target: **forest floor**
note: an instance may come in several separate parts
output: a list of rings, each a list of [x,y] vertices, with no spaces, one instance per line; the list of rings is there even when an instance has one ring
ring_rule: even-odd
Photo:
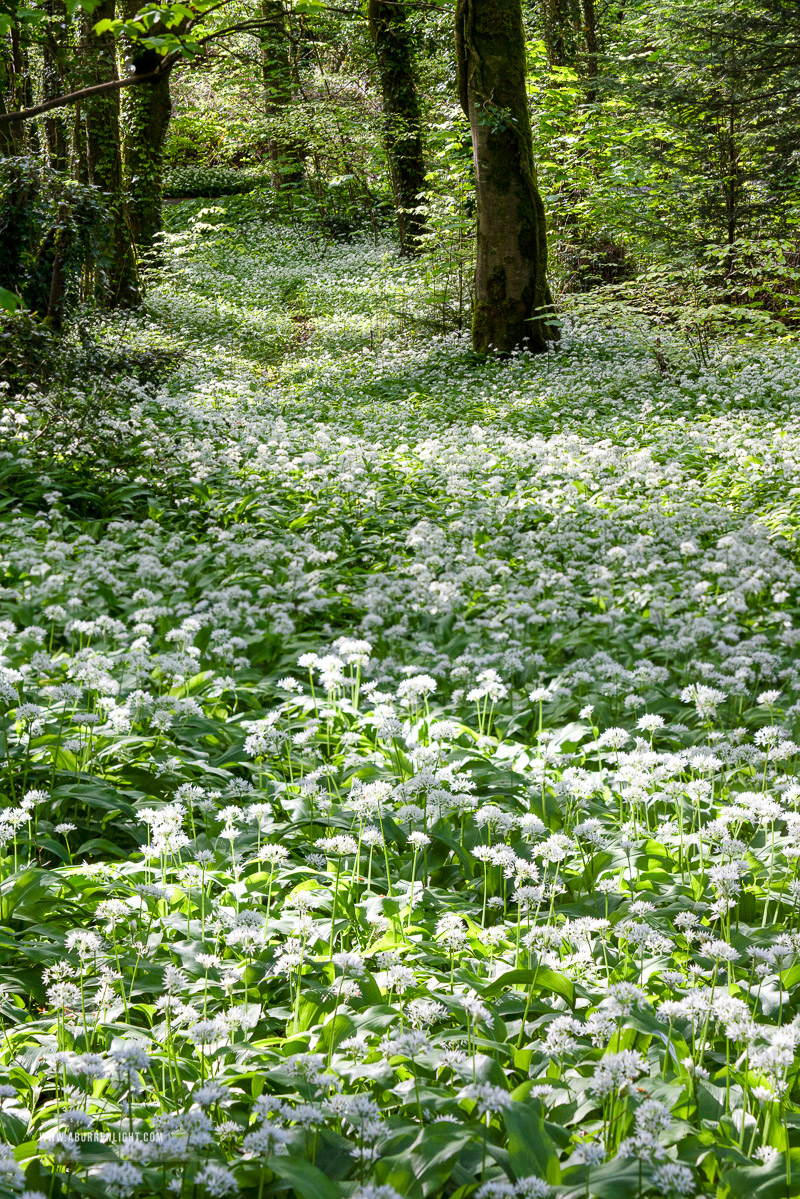
[[[7,711],[2,818],[0,1127],[13,1150],[0,1157],[5,1182],[54,1195],[271,1195],[290,1189],[301,1199],[479,1196],[800,1195],[800,1114],[795,1095],[800,1029],[799,599],[800,351],[791,342],[721,346],[706,368],[663,333],[659,366],[650,334],[567,320],[559,349],[542,357],[477,362],[461,336],[422,337],[419,273],[371,244],[334,245],[225,214],[176,204],[167,262],[141,313],[109,323],[93,375],[7,405],[0,469],[18,502],[3,509],[0,692]]]

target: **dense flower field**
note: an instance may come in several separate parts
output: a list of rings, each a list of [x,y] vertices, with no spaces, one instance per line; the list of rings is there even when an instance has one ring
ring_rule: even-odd
[[[3,1194],[344,1199],[751,1195],[764,1199],[800,1194],[800,877],[800,683],[796,515],[800,468],[800,352],[790,345],[734,348],[700,371],[676,345],[666,371],[643,337],[573,320],[556,354],[482,365],[454,338],[422,342],[393,313],[414,272],[382,268],[383,247],[318,245],[284,230],[227,226],[208,213],[177,236],[146,315],[108,326],[108,343],[180,349],[179,365],[159,386],[102,377],[72,384],[71,405],[90,404],[93,420],[52,431],[65,396],[7,400],[0,466],[18,498],[1,509],[0,692],[4,722],[0,840],[0,1170]],[[95,484],[69,486],[68,464],[90,456]],[[61,447],[48,476],[38,448],[44,430]]]

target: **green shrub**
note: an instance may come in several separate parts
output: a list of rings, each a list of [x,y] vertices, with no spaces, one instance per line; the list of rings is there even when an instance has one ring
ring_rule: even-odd
[[[197,197],[214,197],[250,193],[265,181],[262,172],[251,169],[241,169],[224,166],[211,167],[198,165],[181,167],[169,171],[165,177],[163,189],[165,197],[172,198]]]
[[[99,259],[101,235],[108,217],[101,190],[70,179],[50,169],[33,157],[8,157],[0,159],[0,282],[13,288],[28,309],[58,321],[64,309],[78,299],[82,274],[85,267]],[[53,311],[52,289],[55,271],[61,275],[57,311]]]

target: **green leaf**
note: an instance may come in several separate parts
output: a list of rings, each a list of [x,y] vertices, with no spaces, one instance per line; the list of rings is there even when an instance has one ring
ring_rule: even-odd
[[[305,1159],[289,1155],[268,1158],[269,1169],[279,1178],[290,1185],[297,1195],[303,1199],[339,1199],[339,1191],[335,1184],[329,1180],[320,1169]]]
[[[506,971],[481,992],[484,996],[491,997],[511,988],[519,989],[530,987],[534,990],[544,990],[561,996],[573,1007],[575,1000],[575,992],[573,982],[564,975],[545,967],[540,968]]]
[[[561,1174],[557,1148],[546,1130],[544,1120],[532,1105],[515,1101],[504,1112],[504,1120],[508,1136],[508,1152],[514,1174],[518,1179],[533,1174],[545,1179],[552,1184],[559,1183]]]
[[[14,293],[3,287],[0,287],[0,309],[4,310],[11,313],[22,307],[23,303],[20,297]],[[0,15],[0,34],[7,33],[13,23],[10,19]],[[8,20],[8,24],[4,23]]]
[[[474,1138],[474,1131],[467,1127],[459,1126],[448,1123],[426,1125],[408,1150],[394,1159],[391,1169],[385,1179],[386,1183],[392,1186],[404,1197],[421,1193],[425,1196],[441,1194],[456,1162],[463,1149]]]
[[[448,848],[460,861],[466,872],[468,877],[472,877],[474,873],[475,861],[460,845],[457,841],[435,828],[431,830],[431,836],[432,840],[441,844]]]
[[[621,1163],[618,1159],[592,1167],[591,1172],[591,1187],[590,1194],[601,1199],[637,1199],[641,1193],[639,1171],[639,1163],[632,1161]],[[582,1195],[586,1192],[582,1185],[577,1193]]]
[[[722,1182],[730,1188],[730,1195],[745,1199],[794,1199],[800,1186],[800,1149],[795,1148],[790,1151],[790,1180],[787,1184],[787,1166],[785,1154],[779,1154],[775,1160],[769,1164],[752,1166],[742,1166],[723,1172]]]

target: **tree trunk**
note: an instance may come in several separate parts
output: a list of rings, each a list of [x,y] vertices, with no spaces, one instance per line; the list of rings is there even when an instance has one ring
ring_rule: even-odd
[[[156,82],[129,89],[122,101],[123,147],[127,203],[132,237],[139,250],[149,251],[153,248],[155,235],[161,231],[163,222],[163,165],[165,140],[172,111],[169,75]]]
[[[738,234],[738,226],[740,211],[741,185],[741,170],[740,151],[737,135],[738,131],[737,108],[735,101],[728,104],[727,120],[720,130],[720,154],[727,248],[726,263],[726,275],[732,275],[736,258],[735,245]]]
[[[22,128],[21,124],[16,123],[0,124],[0,156],[16,156],[19,152],[17,138]],[[0,80],[0,115],[5,115],[9,110],[5,92]],[[0,64],[0,71],[2,71],[2,64]]]
[[[424,228],[424,219],[419,210],[420,198],[425,189],[425,169],[419,101],[412,38],[402,0],[368,0],[368,21],[375,51],[382,94],[384,143],[390,170],[398,227],[401,252],[409,255],[419,250],[419,240]]]
[[[0,284],[15,290],[20,290],[27,270],[25,260],[31,246],[31,216],[38,197],[39,183],[35,174],[26,168],[25,164],[16,161],[6,164],[4,171],[4,191],[2,207],[0,211]],[[32,307],[29,297],[25,295],[26,305]]]
[[[102,190],[106,195],[109,212],[108,240],[105,250],[106,283],[98,288],[98,297],[112,307],[129,307],[139,302],[136,266],[124,196],[119,114],[120,100],[118,91],[85,99],[83,107],[88,181]],[[117,78],[115,41],[112,34],[95,35],[87,27],[84,34],[87,41],[86,60],[92,83]],[[115,0],[104,0],[92,13],[91,25],[115,17]]]
[[[0,112],[6,113],[18,110],[24,105],[25,93],[24,79],[25,61],[18,27],[12,26],[10,33],[0,38]],[[26,148],[25,143],[27,133],[24,122],[14,122],[0,126],[0,154],[12,156],[23,154]]]
[[[567,67],[579,70],[587,88],[587,99],[591,104],[597,101],[597,80],[599,72],[600,34],[594,0],[540,0],[542,30],[550,69]]]
[[[283,0],[261,0],[261,17],[270,22],[261,35],[262,76],[264,91],[264,107],[266,115],[277,123],[285,120],[293,96],[292,73]],[[272,132],[269,137],[268,145],[273,186],[278,190],[282,187],[301,184],[304,177],[305,148],[299,140]]]
[[[63,204],[60,209],[58,226],[53,236],[52,255],[52,268],[46,313],[47,323],[58,330],[62,323],[65,288],[64,261],[69,249],[71,237],[67,231],[66,220],[69,214],[69,205]]]
[[[582,0],[584,33],[586,49],[587,98],[591,104],[597,101],[597,91],[596,87],[599,70],[599,41],[594,0]]]
[[[535,177],[525,83],[525,47],[520,0],[458,0],[456,10],[456,38],[460,99],[470,121],[477,194],[477,230],[476,299],[471,337],[476,352],[506,354],[520,347],[537,353],[558,337],[551,293],[546,279],[547,247],[544,208]]]
[[[163,171],[164,149],[172,108],[169,74],[158,80],[128,89],[121,99],[121,115],[125,193],[131,234],[138,251],[153,251],[155,235],[161,232],[163,221]],[[130,20],[140,9],[139,0],[128,0],[124,15]]]
[[[69,166],[70,177],[75,179],[82,183],[88,183],[85,122],[84,124],[82,101],[77,101],[73,110],[70,143]]]
[[[58,96],[68,90],[70,51],[69,37],[70,25],[64,0],[47,0],[46,7],[49,17],[46,40],[42,48],[43,100]],[[49,167],[54,170],[66,171],[69,161],[69,132],[68,119],[63,113],[56,111],[43,120]]]

